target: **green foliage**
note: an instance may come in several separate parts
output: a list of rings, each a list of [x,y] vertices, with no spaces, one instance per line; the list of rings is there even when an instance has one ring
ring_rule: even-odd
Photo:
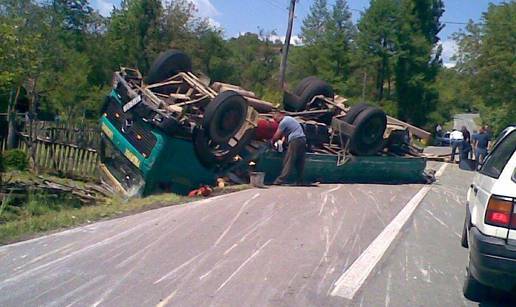
[[[12,149],[14,150],[8,150],[3,153],[4,166],[9,169],[22,170],[26,170],[28,167],[28,158],[26,154],[22,151],[17,149]]]
[[[387,87],[387,93],[385,93],[385,86],[391,84],[393,76],[393,72],[396,58],[395,57],[396,51],[398,46],[397,42],[398,18],[399,10],[398,1],[394,0],[372,0],[369,7],[363,15],[358,24],[359,33],[357,39],[360,56],[363,65],[367,67],[371,67],[370,75],[374,81],[374,86],[368,88],[370,95],[376,100],[382,100],[386,96],[391,97],[390,86]]]
[[[496,4],[491,4],[483,17],[483,23],[475,24],[470,21],[465,30],[454,34],[458,47],[458,52],[456,57],[457,63],[456,71],[463,81],[461,97],[467,97],[472,105],[479,110],[483,121],[491,126],[496,134],[508,125],[516,123],[516,99],[514,95],[516,91],[516,62],[514,58],[516,42],[516,24],[513,19],[516,14],[516,2]]]
[[[291,79],[298,81],[307,76],[311,75],[315,75],[329,82],[342,94],[349,94],[347,81],[351,72],[351,56],[354,50],[354,39],[356,34],[356,30],[351,20],[351,13],[345,0],[337,0],[330,10],[327,6],[327,2],[322,0],[313,2],[309,15],[303,20],[303,24],[301,36],[305,45],[301,47],[293,48],[291,59],[291,65],[289,69],[289,75]]]
[[[234,72],[233,76],[229,77],[226,81],[235,83],[256,92],[257,94],[262,95],[266,88],[273,88],[275,83],[274,81],[279,65],[279,52],[280,47],[269,39],[267,35],[262,32],[260,35],[252,33],[245,33],[237,38],[233,38],[228,41],[228,49],[232,51],[230,61]]]
[[[326,0],[315,0],[310,7],[310,11],[307,17],[303,20],[303,24],[301,28],[301,37],[304,43],[308,45],[314,45],[318,43],[321,39],[326,30],[328,19],[330,18],[330,14]]]
[[[437,35],[442,27],[439,20],[444,11],[442,0],[428,0],[422,1],[402,0],[400,10],[399,29],[397,33],[398,53],[395,69],[396,90],[397,94],[399,117],[417,125],[426,125],[428,114],[434,110],[438,97],[438,93],[433,85],[441,64],[440,56],[442,51],[441,46],[433,53],[433,49],[438,40]]]

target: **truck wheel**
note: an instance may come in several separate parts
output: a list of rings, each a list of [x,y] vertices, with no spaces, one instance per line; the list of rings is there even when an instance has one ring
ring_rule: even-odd
[[[314,80],[320,80],[315,76],[310,76],[301,80],[293,92],[294,95],[301,96],[304,91],[309,84]]]
[[[371,107],[369,104],[365,103],[361,103],[351,107],[351,108],[346,114],[343,118],[343,120],[344,120],[350,124],[353,124],[354,121],[359,114],[363,111],[369,107]]]
[[[303,106],[303,104],[299,96],[289,93],[285,91],[283,95],[283,109],[289,112],[296,112],[302,110]]]
[[[225,91],[213,99],[207,106],[204,113],[203,127],[207,134],[214,143],[219,144],[226,144],[241,128],[245,121],[247,114],[247,104],[245,99],[239,94],[233,91]]]
[[[355,155],[360,155],[364,156],[376,154],[384,144],[383,139],[383,135],[385,131],[387,122],[386,114],[381,109],[370,107],[360,113],[352,124],[356,126],[354,136],[350,140],[350,152]]]
[[[466,275],[463,288],[463,295],[468,299],[477,302],[479,302],[487,296],[488,287],[482,284],[470,274],[469,265],[466,271]]]
[[[304,84],[300,84],[293,95],[285,91],[283,101],[284,109],[288,111],[295,112],[302,111],[306,109],[308,103],[316,96],[322,95],[329,98],[334,98],[334,92],[332,87],[327,83],[315,77],[308,77],[301,81]],[[301,90],[301,87],[303,87],[301,94],[295,94]]]
[[[203,129],[195,129],[193,133],[193,139],[194,151],[201,165],[209,169],[215,168],[223,165],[231,161],[235,156],[239,154],[242,150],[255,136],[255,129],[250,129],[245,132],[243,136],[235,146],[231,147],[227,145],[217,145],[212,142]]]
[[[302,109],[304,110],[314,97],[317,96],[322,95],[328,98],[333,99],[335,94],[333,88],[329,84],[324,81],[317,79],[313,79],[309,84],[304,90],[302,94],[300,95],[300,99],[302,103]]]
[[[184,52],[177,50],[168,50],[159,54],[159,55],[150,67],[146,81],[147,84],[149,84],[161,82],[175,75],[180,72],[190,72],[192,69],[192,63],[190,58]]]

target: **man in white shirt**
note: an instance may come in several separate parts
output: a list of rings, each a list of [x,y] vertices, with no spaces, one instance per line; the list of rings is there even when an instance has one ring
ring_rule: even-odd
[[[457,148],[459,148],[459,152],[463,151],[462,150],[462,146],[464,137],[462,132],[458,130],[454,129],[450,134],[450,141],[452,149],[451,156],[451,162],[455,162],[455,156]]]

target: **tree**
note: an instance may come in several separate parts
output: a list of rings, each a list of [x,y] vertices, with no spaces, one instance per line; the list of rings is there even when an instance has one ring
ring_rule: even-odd
[[[388,86],[387,97],[390,97],[391,82],[395,60],[394,56],[397,48],[397,40],[396,33],[398,29],[398,0],[372,0],[369,7],[362,16],[358,24],[359,33],[358,34],[358,44],[362,60],[362,65],[371,67],[373,77],[375,80],[375,85],[374,89],[375,99],[380,101],[385,98],[384,91],[386,81]]]
[[[327,0],[315,0],[310,7],[310,11],[307,17],[303,20],[303,24],[301,28],[301,37],[304,44],[309,45],[313,45],[322,39],[322,35],[325,31],[330,14],[328,10],[327,4]]]
[[[281,46],[273,42],[269,39],[270,35],[261,31],[260,35],[253,33],[246,33],[236,38],[229,39],[228,47],[231,51],[232,56],[230,60],[235,68],[235,73],[233,77],[227,80],[251,89],[259,94],[263,94],[266,89],[274,86],[274,75],[279,65],[279,54]]]
[[[402,119],[421,126],[426,124],[429,113],[433,111],[438,98],[438,93],[435,88],[434,83],[442,63],[440,56],[442,51],[441,47],[434,49],[439,41],[438,34],[443,27],[439,20],[444,11],[444,6],[441,0],[401,0],[399,20],[399,29],[397,33],[398,52],[395,70],[396,87],[398,106],[398,115]]]
[[[330,74],[327,79],[334,84],[339,85],[343,85],[346,81],[350,73],[350,57],[354,48],[354,41],[356,30],[351,19],[352,15],[345,0],[337,0],[332,9],[330,17],[328,19],[324,36],[325,40],[325,48],[328,54]],[[341,86],[340,88],[344,93],[345,87]]]
[[[454,35],[458,45],[458,70],[468,82],[471,91],[481,98],[482,102],[477,102],[476,106],[480,109],[482,118],[494,128],[495,132],[499,131],[509,124],[514,124],[516,117],[516,99],[513,95],[516,91],[516,63],[513,58],[516,53],[516,25],[513,20],[516,13],[516,2],[496,4],[491,4],[483,16],[481,24],[469,23],[465,30]]]
[[[122,64],[139,68],[142,72],[146,73],[152,61],[163,47],[161,21],[163,8],[160,0],[123,0],[120,9],[114,10],[108,28],[108,39],[113,49],[112,57],[116,64]]]
[[[455,69],[464,74],[472,76],[477,73],[477,61],[479,57],[482,44],[481,31],[480,25],[475,23],[470,19],[464,30],[452,34],[452,36],[457,45],[457,51],[452,58],[456,63]]]
[[[2,71],[0,71],[0,88],[6,89],[10,92],[7,111],[8,115],[8,133],[7,144],[8,148],[14,148],[16,144],[16,105],[24,83],[36,72],[40,62],[37,51],[42,41],[42,36],[37,30],[37,26],[34,21],[38,18],[31,18],[37,15],[37,7],[30,1],[20,1],[18,2],[7,2],[1,11],[0,20],[0,36],[2,39],[2,48],[0,48],[0,67],[2,67]]]

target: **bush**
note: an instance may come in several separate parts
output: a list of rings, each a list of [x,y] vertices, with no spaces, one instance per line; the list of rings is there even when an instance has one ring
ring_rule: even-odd
[[[12,149],[14,150],[8,150],[3,153],[3,163],[5,168],[19,170],[26,170],[28,167],[28,158],[26,154],[22,151],[17,149]]]

